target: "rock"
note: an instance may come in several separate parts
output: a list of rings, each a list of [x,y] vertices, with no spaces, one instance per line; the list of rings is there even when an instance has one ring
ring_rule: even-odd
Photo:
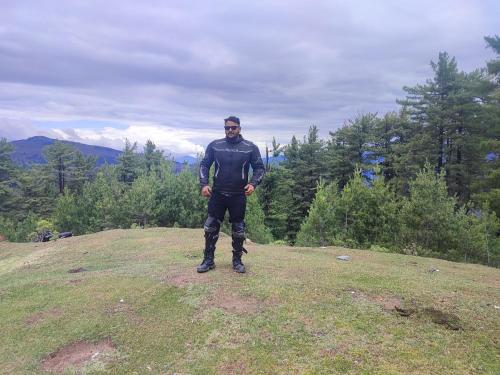
[[[351,257],[346,255],[343,255],[335,257],[339,260],[346,261],[350,261],[351,259]]]

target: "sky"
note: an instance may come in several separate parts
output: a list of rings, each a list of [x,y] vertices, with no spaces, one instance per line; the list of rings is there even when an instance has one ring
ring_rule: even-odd
[[[156,1],[114,0],[100,1],[0,0],[0,136],[13,140],[39,135],[122,149],[126,137],[143,145],[149,138],[160,148],[175,154],[194,155],[202,151],[211,140],[224,137],[223,119],[230,115],[240,116],[243,136],[264,149],[274,136],[281,143],[288,143],[293,134],[301,138],[312,124],[318,126],[322,138],[362,113],[375,112],[381,114],[398,109],[396,99],[404,98],[403,86],[414,86],[433,76],[430,60],[437,60],[439,51],[446,51],[457,59],[459,69],[468,72],[482,67],[495,56],[482,37],[500,34],[500,0],[386,0],[344,1],[336,0],[200,1],[184,0]]]

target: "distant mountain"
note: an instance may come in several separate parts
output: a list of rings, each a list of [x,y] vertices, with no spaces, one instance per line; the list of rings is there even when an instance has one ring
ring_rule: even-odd
[[[57,139],[53,139],[43,136],[36,136],[23,140],[19,140],[8,142],[14,146],[14,151],[10,154],[14,163],[21,166],[28,166],[32,164],[45,164],[46,161],[43,155],[43,148],[54,143]],[[99,167],[106,163],[109,164],[114,164],[118,163],[118,158],[122,152],[108,147],[90,145],[76,142],[62,140],[61,142],[68,144],[72,146],[87,156],[93,155],[97,157],[96,165]],[[197,158],[189,155],[175,155],[175,170],[178,174],[183,168],[183,164],[186,163],[191,166],[197,163]],[[277,157],[269,157],[269,164],[275,165],[286,159],[281,155]],[[263,157],[263,162],[266,162],[265,157]]]
[[[179,155],[175,157],[175,161],[182,164],[186,162],[188,163],[186,164],[192,165],[196,164],[198,160],[197,159],[196,157],[193,157],[189,155]]]
[[[24,140],[20,140],[9,142],[15,148],[11,155],[13,162],[22,166],[27,166],[33,164],[44,164],[46,161],[43,155],[43,148],[54,143],[57,140],[42,136],[35,136]],[[106,147],[90,145],[76,142],[66,141],[60,141],[63,143],[69,144],[78,150],[83,154],[87,156],[92,155],[97,157],[96,165],[101,166],[106,163],[109,164],[116,164],[121,151]]]

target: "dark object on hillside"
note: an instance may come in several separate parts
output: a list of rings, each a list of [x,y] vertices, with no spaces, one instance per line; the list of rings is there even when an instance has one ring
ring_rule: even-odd
[[[416,310],[415,309],[407,308],[402,308],[398,306],[394,306],[394,308],[399,314],[399,315],[407,317],[410,316],[416,312]]]
[[[59,238],[65,238],[72,237],[73,235],[73,233],[71,232],[62,232],[59,234]]]
[[[53,237],[53,233],[51,231],[45,230],[44,231],[38,232],[35,237],[33,241],[36,242],[47,242]]]
[[[68,270],[68,273],[78,273],[87,271],[88,270],[82,267],[80,267],[78,268]]]
[[[453,330],[458,330],[462,329],[459,318],[455,315],[450,313],[446,313],[436,309],[432,308],[424,308],[424,313],[431,318],[432,322],[436,324],[443,325],[448,329]]]
[[[433,322],[433,323],[444,326],[446,329],[453,330],[461,330],[463,329],[461,325],[460,320],[456,315],[449,313],[444,312],[434,308],[423,308],[423,309],[416,307],[407,308],[403,308],[397,306],[393,307],[400,316],[409,317],[413,315],[420,317],[425,317]]]

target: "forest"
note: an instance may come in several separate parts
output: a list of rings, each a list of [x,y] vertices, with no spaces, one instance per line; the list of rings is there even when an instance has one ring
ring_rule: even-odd
[[[458,71],[457,60],[443,51],[431,65],[433,76],[414,87],[404,87],[405,97],[397,100],[399,110],[387,113],[361,113],[321,140],[318,128],[313,124],[303,137],[294,137],[283,146],[274,139],[267,155],[283,161],[266,163],[267,173],[262,183],[248,201],[246,222],[248,238],[257,243],[286,243],[304,247],[334,245],[441,258],[456,261],[480,263],[500,267],[500,36],[485,37],[486,46],[498,56],[472,72]],[[141,151],[135,142],[127,141],[117,164],[97,167],[94,159],[59,141],[43,149],[47,163],[22,168],[14,164],[10,157],[12,146],[4,139],[0,139],[0,234],[10,241],[21,242],[33,240],[40,231],[49,230],[54,233],[70,231],[77,235],[110,229],[158,226],[201,228],[205,218],[207,202],[201,195],[197,174],[199,167],[186,165],[180,173],[174,172],[173,163],[150,139]]]

